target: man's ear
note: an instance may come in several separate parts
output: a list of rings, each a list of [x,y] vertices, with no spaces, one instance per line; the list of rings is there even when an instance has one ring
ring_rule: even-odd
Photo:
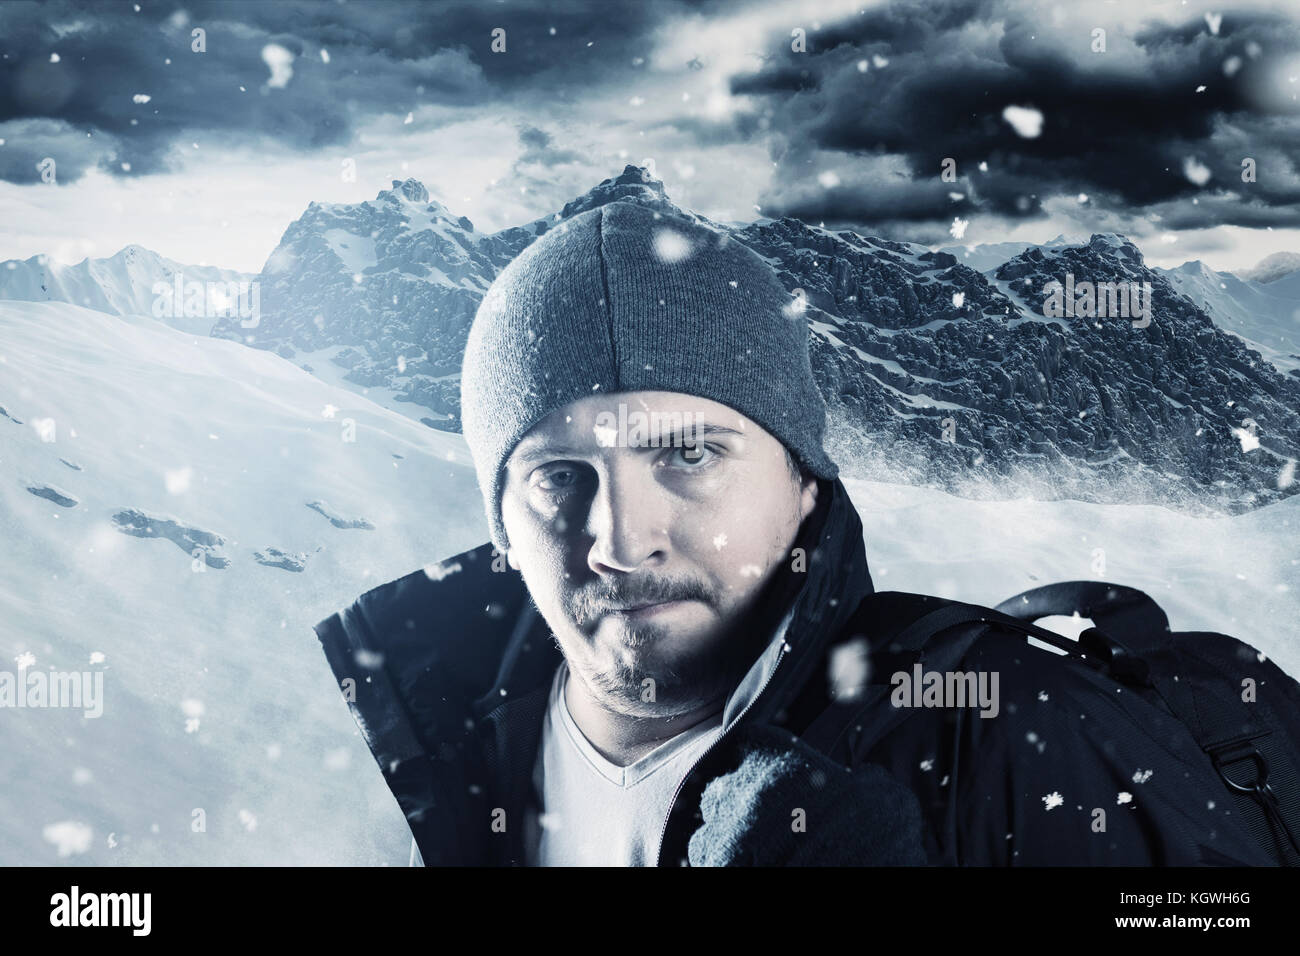
[[[802,483],[801,498],[801,519],[806,519],[816,507],[819,485],[816,475],[808,475]]]

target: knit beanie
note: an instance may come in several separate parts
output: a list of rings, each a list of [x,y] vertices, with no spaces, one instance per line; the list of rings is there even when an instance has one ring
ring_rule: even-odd
[[[839,470],[822,449],[826,407],[811,374],[807,323],[770,266],[758,255],[729,236],[697,220],[620,200],[578,214],[553,227],[521,252],[496,278],[481,302],[469,332],[461,378],[462,429],[473,458],[495,547],[503,553],[509,547],[500,507],[505,462],[517,444],[535,424],[566,404],[594,394],[646,390],[669,391],[710,399],[742,413],[780,441],[809,473],[834,480]]]

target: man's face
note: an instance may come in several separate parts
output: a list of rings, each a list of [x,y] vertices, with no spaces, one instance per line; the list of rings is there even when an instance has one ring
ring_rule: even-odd
[[[519,571],[575,675],[606,709],[633,716],[673,716],[724,700],[778,625],[778,620],[758,622],[763,634],[740,634],[735,627],[788,556],[802,522],[816,504],[816,479],[795,477],[782,444],[752,420],[715,401],[674,392],[644,391],[585,397],[558,410],[532,428],[507,459],[501,513],[510,544],[509,563]]]

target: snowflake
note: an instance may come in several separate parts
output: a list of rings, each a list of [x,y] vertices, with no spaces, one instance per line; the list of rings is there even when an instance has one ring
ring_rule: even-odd
[[[1117,796],[1117,804],[1125,804],[1131,802],[1133,796],[1128,792],[1119,792]]]
[[[1146,783],[1153,773],[1153,770],[1142,770],[1140,769],[1135,772],[1132,778],[1133,782],[1138,783]]]
[[[720,533],[711,540],[716,550],[720,550],[727,545],[727,537],[725,533]]]
[[[1044,118],[1042,112],[1034,108],[1009,105],[1002,111],[1002,119],[1012,126],[1016,133],[1023,138],[1036,138],[1040,135]]]
[[[959,217],[955,217],[950,227],[949,231],[952,237],[959,240],[963,238],[969,224],[969,220],[964,220]]]
[[[1059,793],[1055,791],[1041,798],[1045,804],[1045,809],[1049,811],[1054,808],[1063,805],[1063,798]]]
[[[36,664],[36,657],[30,652],[24,652],[13,658],[20,669],[31,667]]]

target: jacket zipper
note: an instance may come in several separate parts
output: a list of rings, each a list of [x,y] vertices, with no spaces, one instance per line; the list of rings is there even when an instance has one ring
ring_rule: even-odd
[[[660,865],[663,849],[664,838],[678,799],[688,780],[694,771],[731,730],[740,724],[746,714],[760,698],[775,675],[790,646],[783,634],[781,649],[774,664],[758,690],[737,716],[729,728],[725,729],[699,756],[692,764],[677,786],[661,828],[655,862],[656,866]]]

